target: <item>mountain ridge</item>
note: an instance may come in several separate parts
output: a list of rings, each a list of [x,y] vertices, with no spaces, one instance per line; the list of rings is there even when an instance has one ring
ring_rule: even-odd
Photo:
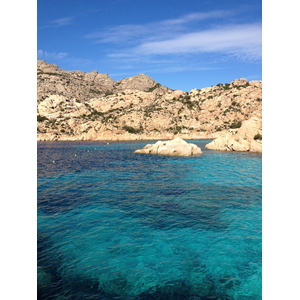
[[[47,140],[143,140],[170,139],[176,137],[191,139],[216,138],[231,129],[240,127],[242,122],[254,116],[261,118],[262,100],[262,81],[249,81],[243,78],[227,83],[200,89],[195,88],[189,92],[174,90],[162,85],[147,75],[141,74],[115,81],[106,73],[75,71],[66,71],[53,64],[42,61],[37,61],[37,137],[38,141]]]

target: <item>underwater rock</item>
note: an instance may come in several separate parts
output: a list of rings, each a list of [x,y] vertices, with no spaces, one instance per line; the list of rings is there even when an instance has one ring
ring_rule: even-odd
[[[131,289],[132,288],[128,282],[125,276],[121,274],[115,274],[115,276],[104,282],[101,282],[100,286],[105,292],[114,294],[118,294],[120,295],[129,293],[129,292]]]
[[[42,267],[38,267],[37,270],[37,283],[39,287],[46,286],[51,284],[51,275],[45,271]]]
[[[196,145],[191,143],[187,143],[187,142],[180,138],[175,138],[175,139],[167,141],[159,141],[154,144],[147,144],[143,149],[139,149],[135,151],[135,153],[156,154],[164,155],[179,156],[185,156],[198,155],[202,154],[202,152],[200,148]]]

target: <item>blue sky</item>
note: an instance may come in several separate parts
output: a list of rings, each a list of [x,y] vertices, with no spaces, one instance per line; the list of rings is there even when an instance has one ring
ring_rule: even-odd
[[[87,0],[58,1],[37,0],[37,54],[38,58],[57,65],[66,70],[80,70],[86,72],[96,70],[100,73],[107,73],[115,80],[139,74],[147,74],[160,83],[174,89],[178,89],[188,91],[194,88],[202,88],[221,83],[228,83],[237,78],[246,78],[250,80],[262,80],[261,39],[262,5],[260,0],[245,0],[241,1],[231,0],[217,0],[213,1],[187,0],[183,1],[173,0]]]

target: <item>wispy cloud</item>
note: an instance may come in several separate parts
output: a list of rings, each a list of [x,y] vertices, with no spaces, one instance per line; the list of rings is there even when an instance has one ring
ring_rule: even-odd
[[[64,52],[49,52],[42,50],[38,50],[38,59],[62,59],[67,57],[68,55],[68,53]]]
[[[150,56],[158,56],[190,54],[213,53],[217,53],[223,55],[229,55],[239,59],[257,59],[261,57],[261,23],[243,24],[232,23],[231,17],[237,12],[216,10],[207,12],[198,12],[184,15],[178,18],[163,20],[159,22],[146,24],[130,24],[112,27],[102,31],[89,34],[86,38],[91,39],[96,43],[117,44],[107,56],[116,59],[126,59]]]
[[[181,25],[193,22],[197,22],[206,20],[211,19],[222,19],[229,16],[234,14],[235,13],[231,11],[219,10],[213,10],[215,11],[203,12],[198,12],[187,14],[184,15],[178,18],[172,19],[168,19],[157,23],[157,24],[165,26],[172,26]]]
[[[56,60],[66,63],[77,68],[77,67],[88,66],[92,64],[92,61],[88,59],[76,57],[70,57],[70,55],[68,53],[64,52],[50,52],[42,50],[38,50],[37,55],[39,60],[51,60],[49,61]]]
[[[94,32],[85,36],[85,37],[89,39],[93,39],[97,43],[117,43],[124,42],[129,43],[133,41],[138,42],[138,41],[153,40],[163,40],[167,38],[171,38],[175,34],[181,33],[189,31],[189,26],[196,22],[198,22],[210,19],[220,19],[232,14],[232,12],[227,11],[215,10],[217,11],[203,12],[193,13],[184,15],[178,18],[173,19],[169,19],[158,22],[145,24],[144,25],[136,24],[128,24],[117,26]]]
[[[174,73],[190,71],[206,71],[217,70],[221,68],[215,67],[200,67],[189,65],[182,66],[178,66],[174,65],[176,66],[169,66],[158,68],[146,69],[141,71],[140,73],[145,73],[143,74],[152,73],[157,73],[155,74],[162,73]]]
[[[189,65],[185,65],[187,66],[166,66],[158,68],[137,69],[135,68],[128,68],[127,72],[112,73],[110,76],[132,76],[137,73],[140,74],[151,74],[156,73],[154,74],[169,73],[174,73],[190,71],[205,71],[218,70],[221,68],[211,67],[197,67]]]
[[[58,28],[70,25],[72,24],[74,17],[63,17],[65,18],[61,18],[53,20],[46,25],[42,27],[44,28]]]
[[[245,25],[234,25],[212,29],[183,34],[167,40],[150,42],[145,42],[134,48],[134,52],[146,55],[173,54],[188,53],[216,52],[229,53],[237,53],[235,54],[243,53],[249,56],[257,57],[260,56],[261,50],[261,24],[249,24]]]

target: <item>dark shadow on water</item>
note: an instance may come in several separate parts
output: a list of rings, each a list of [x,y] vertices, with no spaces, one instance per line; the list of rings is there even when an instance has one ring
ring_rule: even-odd
[[[143,224],[158,229],[167,229],[175,227],[191,227],[197,229],[201,228],[207,230],[224,230],[229,226],[222,218],[221,213],[224,208],[237,209],[245,209],[251,204],[261,202],[261,188],[248,186],[233,186],[198,184],[190,184],[188,188],[172,188],[160,190],[151,190],[145,191],[141,188],[137,187],[134,191],[118,189],[116,186],[107,187],[106,192],[90,194],[88,189],[93,189],[98,183],[86,183],[81,183],[80,188],[72,187],[65,187],[61,193],[57,193],[57,189],[53,188],[46,192],[38,193],[38,208],[47,214],[68,212],[76,208],[92,205],[107,205],[115,209],[119,209],[125,212],[132,218],[140,219]]]
[[[48,285],[38,286],[38,299],[42,300],[63,299],[74,299],[78,300],[85,299],[89,299],[91,300],[98,299],[142,300],[210,300],[230,300],[231,298],[228,294],[229,290],[236,288],[236,284],[229,279],[215,278],[207,274],[202,281],[195,285],[188,285],[185,281],[180,279],[168,282],[163,285],[157,286],[143,292],[137,295],[130,295],[130,290],[124,293],[121,291],[127,288],[126,278],[112,281],[109,286],[110,291],[107,291],[105,287],[108,283],[100,283],[95,279],[78,276],[61,279],[57,281],[52,280]],[[104,284],[103,288],[100,286]]]
[[[182,189],[176,189],[172,188],[174,189],[168,189],[162,190],[160,194],[165,196],[174,195],[179,196],[177,195],[182,195],[186,193],[186,190]]]

